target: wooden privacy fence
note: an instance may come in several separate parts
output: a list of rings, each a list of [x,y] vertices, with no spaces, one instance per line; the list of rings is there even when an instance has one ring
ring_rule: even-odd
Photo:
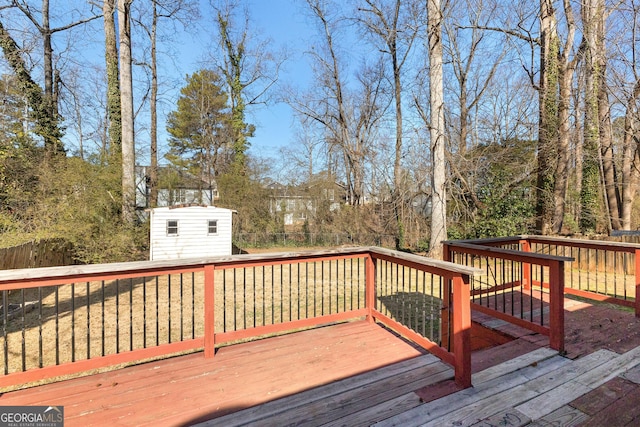
[[[73,264],[73,254],[71,245],[61,239],[48,239],[29,242],[16,246],[0,249],[0,270],[47,267],[69,265]]]
[[[265,336],[362,318],[384,324],[454,366],[456,381],[465,388],[471,385],[469,280],[475,269],[375,247],[360,247],[308,252],[243,255],[202,259],[155,261],[17,270],[0,272],[0,294],[4,304],[34,305],[33,310],[20,309],[12,319],[3,314],[0,342],[0,387],[17,387],[24,383],[102,368],[204,349],[204,357],[214,357],[216,347]]]

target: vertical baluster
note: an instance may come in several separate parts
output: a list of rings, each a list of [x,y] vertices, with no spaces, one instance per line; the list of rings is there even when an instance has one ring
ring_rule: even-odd
[[[143,277],[143,332],[143,348],[147,348],[147,277]]]
[[[172,327],[172,323],[171,316],[172,312],[171,308],[172,308],[171,300],[172,294],[171,290],[172,286],[171,273],[166,276],[168,277],[167,290],[167,299],[168,303],[167,310],[167,314],[168,332],[167,330],[168,338],[168,343],[172,343],[171,337]]]
[[[600,291],[598,277],[599,264],[599,260],[598,253],[599,253],[598,249],[595,249],[595,270],[594,274],[595,278],[595,293],[603,293]]]
[[[191,324],[192,326],[191,337],[193,340],[196,336],[196,331],[195,306],[195,294],[196,290],[195,283],[195,273],[196,272],[192,271],[191,276]]]
[[[75,363],[75,283],[72,283],[71,286],[71,361]]]
[[[297,318],[299,321],[300,317],[300,306],[301,302],[300,298],[301,298],[300,292],[301,278],[300,274],[301,272],[301,267],[300,263],[296,263],[297,269]]]
[[[234,303],[233,308],[233,331],[237,331],[237,279],[236,281],[237,273],[235,267],[233,270],[233,299]]]
[[[115,321],[116,333],[116,353],[119,353],[119,338],[120,333],[119,322],[119,279],[116,279],[116,303],[115,301],[116,307]]]
[[[130,336],[129,345],[129,350],[132,351],[134,347],[134,336],[133,313],[133,278],[130,278],[129,281],[129,338]]]
[[[184,341],[184,288],[183,290],[184,282],[184,277],[183,273],[180,273],[179,290],[180,288],[180,307],[179,311],[180,313],[180,341]]]
[[[87,338],[87,355],[86,357],[88,361],[91,357],[91,332],[90,309],[91,304],[90,295],[90,283],[88,280],[86,283],[86,310],[87,314],[86,321],[87,321],[86,326],[87,332],[86,330]]]
[[[328,292],[329,310],[329,314],[332,314],[332,288],[333,284],[332,267],[332,262],[328,260]]]
[[[293,320],[292,319],[293,309],[292,301],[293,299],[292,289],[293,285],[292,276],[292,263],[287,263],[289,279],[288,277],[289,293],[289,321]]]
[[[25,290],[23,287],[20,291],[21,297],[21,336],[22,340],[21,347],[22,371],[27,371],[26,362],[26,323]]]
[[[247,329],[247,324],[246,320],[247,316],[247,306],[246,308],[247,300],[246,278],[246,268],[244,267],[242,268],[243,284],[243,329]],[[234,269],[235,272],[238,269]]]
[[[305,318],[309,318],[309,262],[305,262]]]
[[[156,320],[155,324],[156,328],[156,344],[158,347],[160,340],[160,332],[159,305],[159,277],[155,275],[155,305],[156,317],[155,315]]]
[[[265,266],[261,266],[262,286],[262,318],[263,316],[262,325],[266,325],[266,283],[265,270]]]
[[[56,350],[55,351],[56,365],[60,364],[59,338],[59,286],[55,286],[55,346]],[[9,307],[6,304],[5,307]]]
[[[104,280],[101,280],[101,336],[101,356],[105,356],[105,342],[106,338],[105,323],[105,285]]]
[[[9,360],[8,337],[8,291],[3,289],[2,293],[3,305],[2,303],[3,319],[3,342],[4,364],[4,373],[6,376],[9,372]]]
[[[321,314],[323,315],[325,314],[324,307],[324,261],[325,260],[321,261]]]
[[[223,276],[223,332],[227,332],[227,303],[226,305],[227,299],[227,293],[226,286],[227,282],[226,277],[227,270],[223,268],[222,272]]]
[[[544,325],[544,287],[540,285],[540,300],[541,304],[540,309],[540,325]],[[544,278],[544,268],[541,264],[540,269],[540,273],[542,278]],[[533,310],[531,310],[531,314],[530,318],[533,323]]]
[[[279,265],[280,279],[280,323],[284,323],[284,288],[283,290],[284,284],[284,268],[282,264]]]
[[[43,367],[43,321],[42,308],[43,304],[42,287],[38,287],[38,335],[39,333],[38,340],[38,367],[41,368]]]

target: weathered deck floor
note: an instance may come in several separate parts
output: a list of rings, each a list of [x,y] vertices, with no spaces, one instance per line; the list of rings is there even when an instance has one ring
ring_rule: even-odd
[[[474,320],[489,323],[520,338],[500,346],[475,352],[472,357],[474,388],[459,391],[451,386],[452,370],[431,355],[425,354],[381,327],[364,322],[349,323],[223,348],[211,360],[195,354],[137,366],[121,370],[5,394],[0,397],[0,405],[64,405],[66,425],[156,425],[171,426],[197,424],[218,426],[245,425],[380,425],[533,426],[556,425],[637,425],[640,419],[640,321],[630,313],[608,307],[566,300],[567,358],[545,347],[546,338],[485,317],[474,315]]]
[[[66,426],[111,425],[183,425],[226,414],[309,389],[424,355],[423,351],[417,349],[380,326],[362,321],[343,324],[221,348],[213,359],[205,359],[201,353],[168,359],[109,372],[4,394],[0,398],[0,405],[64,405]],[[443,378],[451,378],[453,374],[451,370],[432,356],[427,357],[449,371]]]

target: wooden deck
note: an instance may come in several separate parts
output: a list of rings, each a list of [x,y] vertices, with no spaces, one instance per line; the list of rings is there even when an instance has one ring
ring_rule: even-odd
[[[453,371],[433,356],[428,355],[378,325],[361,321],[336,325],[268,339],[220,348],[213,359],[205,359],[202,353],[198,353],[140,365],[119,370],[8,393],[0,396],[0,405],[64,405],[66,426],[113,425],[185,425],[227,414],[348,378],[358,388],[371,381],[382,380],[382,391],[387,391],[384,381],[392,381],[401,393],[422,387],[434,381],[453,378]],[[374,373],[359,379],[353,376]],[[392,365],[399,362],[406,362],[398,366]]]
[[[640,321],[630,313],[602,305],[593,305],[566,299],[568,355],[564,357],[546,347],[548,338],[476,313],[473,319],[516,337],[514,341],[498,341],[493,348],[480,349],[473,354],[473,388],[458,391],[453,385],[451,368],[379,326],[362,321],[343,324],[222,348],[213,359],[206,359],[199,353],[136,366],[120,370],[4,394],[0,398],[0,405],[63,405],[66,426],[106,425],[221,426],[247,425],[408,426],[415,425],[452,426],[639,425],[640,414]]]

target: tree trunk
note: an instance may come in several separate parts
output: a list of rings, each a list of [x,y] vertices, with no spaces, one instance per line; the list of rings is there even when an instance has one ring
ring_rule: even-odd
[[[622,226],[620,211],[620,193],[617,184],[617,173],[614,161],[612,127],[609,110],[609,104],[604,79],[601,79],[599,97],[599,103],[600,143],[604,186],[606,201],[609,212],[611,229],[616,230],[620,230]]]
[[[442,259],[442,242],[447,239],[446,220],[446,195],[445,186],[446,182],[445,175],[446,166],[445,161],[444,113],[442,35],[442,14],[440,0],[427,0],[429,52],[430,104],[431,126],[430,131],[432,166],[432,207],[431,216],[430,257]]]
[[[157,2],[154,0],[152,1],[153,13],[153,19],[151,33],[151,72],[152,80],[151,85],[150,108],[150,160],[149,183],[150,190],[149,199],[149,207],[156,207],[158,202],[158,173],[157,136],[157,104],[158,82],[157,59],[157,27],[158,19]],[[213,204],[213,195],[211,195],[211,204]]]
[[[558,119],[559,125],[558,133],[557,156],[557,162],[555,171],[554,196],[554,205],[552,225],[552,232],[556,234],[561,233],[564,219],[566,195],[568,187],[568,180],[570,128],[569,109],[570,111],[570,98],[573,70],[563,65],[560,78]]]
[[[582,232],[595,232],[598,225],[597,220],[600,210],[599,202],[600,180],[599,162],[600,156],[599,148],[600,136],[598,97],[598,92],[600,87],[599,80],[601,76],[598,70],[599,65],[597,47],[596,14],[598,13],[597,0],[588,0],[583,3],[582,12],[583,16],[584,34],[587,48],[585,58],[585,92],[583,171],[581,195],[581,209],[580,226]]]
[[[110,163],[120,165],[122,133],[121,118],[121,107],[118,62],[118,54],[116,33],[115,26],[115,4],[116,0],[104,0],[103,5],[103,9],[105,40],[105,54],[107,85],[107,107],[108,129],[109,144],[108,153],[104,153]]]
[[[554,205],[552,225],[552,231],[557,234],[562,231],[565,212],[566,196],[568,188],[568,180],[570,155],[569,151],[570,143],[570,123],[571,93],[574,73],[577,61],[577,57],[570,58],[574,48],[574,44],[576,28],[572,7],[568,0],[564,0],[564,8],[567,25],[567,38],[562,52],[559,56],[558,70],[559,74],[558,126],[557,161],[555,172],[554,195]]]
[[[598,112],[600,148],[604,186],[604,194],[606,198],[606,204],[608,208],[610,221],[609,224],[611,229],[618,230],[622,227],[620,211],[620,194],[617,183],[617,173],[614,161],[612,126],[607,85],[605,80],[606,70],[605,19],[604,1],[598,1],[594,25],[596,29],[597,50],[596,61],[597,59],[598,97]]]
[[[132,225],[135,220],[135,160],[134,127],[132,71],[130,12],[131,0],[118,0],[118,22],[120,45],[119,54],[121,87],[120,85],[122,120],[122,217],[124,223]]]
[[[555,182],[554,178],[556,151],[556,146],[558,139],[558,62],[559,42],[556,30],[557,24],[552,0],[541,0],[540,7],[540,36],[541,46],[540,53],[541,57],[540,61],[541,67],[539,89],[539,131],[537,177],[536,229],[541,234],[551,234],[554,209],[553,194]]]
[[[636,109],[635,105],[640,95],[640,80],[636,80],[633,91],[627,102],[624,121],[622,181],[622,203],[621,210],[622,228],[625,230],[631,230],[631,214],[633,202],[635,197],[638,178],[637,170],[640,164],[640,160],[638,150],[634,141],[634,137],[637,131],[634,118]]]

